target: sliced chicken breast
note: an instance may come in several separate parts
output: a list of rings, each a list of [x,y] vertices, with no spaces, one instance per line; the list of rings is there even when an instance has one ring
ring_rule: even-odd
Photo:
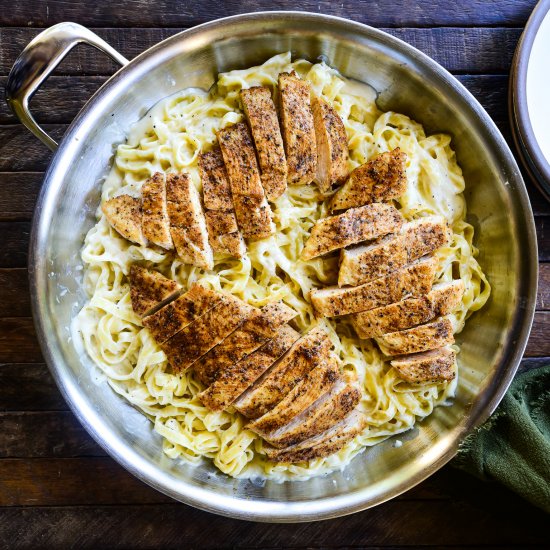
[[[417,261],[410,265],[399,269],[385,276],[356,287],[348,287],[340,288],[335,286],[312,290],[309,295],[317,316],[332,317],[365,311],[400,301],[408,295],[417,296],[425,295],[430,291],[436,271],[438,262],[436,258],[428,258]]]
[[[256,309],[239,299],[229,295],[220,293],[222,298],[216,305],[161,345],[174,371],[180,372],[192,366],[196,361],[230,334],[248,318]]]
[[[256,148],[261,172],[261,181],[268,200],[274,200],[284,193],[287,187],[287,165],[283,142],[275,105],[272,99],[270,89],[263,86],[258,86],[247,89],[242,89],[240,93],[244,112],[249,124]]]
[[[148,328],[155,340],[160,344],[164,343],[181,330],[203,315],[208,311],[222,302],[224,295],[209,289],[205,288],[198,284],[194,284],[187,292],[175,300],[169,303],[154,313],[144,318],[143,321],[144,326]]]
[[[431,291],[425,296],[407,298],[399,302],[352,315],[351,320],[357,334],[360,338],[370,338],[410,328],[427,322],[437,317],[446,315],[453,312],[459,305],[464,293],[464,284],[462,280],[456,280],[448,283],[441,283],[434,285]]]
[[[157,172],[143,184],[141,189],[142,197],[142,228],[145,238],[152,243],[168,250],[173,249],[173,244],[170,229],[170,224],[167,209],[165,175]]]
[[[238,228],[236,217],[234,211],[208,210],[205,213],[206,221],[210,244],[214,252],[218,253],[227,254],[233,257],[242,258],[246,253],[246,245],[242,236]]]
[[[415,354],[392,360],[391,365],[397,370],[399,377],[413,384],[441,383],[453,380],[456,375],[456,354],[451,348],[447,347],[439,349]]]
[[[310,96],[311,92],[309,83],[299,78],[296,73],[281,73],[278,78],[281,122],[288,169],[288,182],[293,185],[308,184],[312,182],[316,175],[317,153],[315,131]]]
[[[195,363],[194,370],[199,379],[215,379],[218,372],[222,372],[255,351],[270,339],[274,337],[281,326],[297,315],[295,311],[279,301],[265,306],[260,310],[255,310],[242,325]]]
[[[387,234],[400,231],[403,224],[403,218],[399,212],[394,206],[386,204],[374,204],[352,209],[342,214],[321,219],[316,222],[306,243],[301,253],[301,259],[308,260],[326,254],[331,251],[364,241],[374,239]]]
[[[335,185],[341,185],[348,176],[348,160],[349,156],[347,135],[343,121],[333,107],[323,99],[314,97],[312,101],[312,108],[316,138],[317,162],[316,181],[321,192],[327,192]]]
[[[279,429],[263,435],[264,439],[275,447],[282,448],[297,444],[326,431],[341,421],[355,409],[361,398],[360,390],[346,383],[342,380],[308,408],[293,419],[290,423]]]
[[[226,167],[231,189],[234,207],[239,227],[244,237],[254,240],[266,238],[275,232],[275,228],[272,219],[272,213],[265,196],[250,132],[246,123],[239,123],[226,127],[218,132],[218,138]]]
[[[338,361],[332,353],[326,361],[321,363],[310,371],[277,405],[262,416],[248,424],[248,428],[263,437],[264,435],[281,428],[287,424],[295,417],[303,412],[323,395],[331,390],[342,378],[339,372]]]
[[[405,165],[407,155],[397,148],[390,152],[382,153],[374,159],[358,167],[352,171],[347,182],[333,197],[331,205],[331,210],[340,210],[372,203],[392,200],[398,198],[405,193],[407,183]]]
[[[404,236],[400,234],[389,234],[369,244],[363,244],[341,250],[338,278],[338,286],[356,286],[386,275],[408,263],[408,256]]]
[[[405,241],[409,262],[435,251],[441,247],[449,244],[452,238],[452,231],[443,216],[428,216],[411,221],[404,225],[402,231]]]
[[[439,348],[454,343],[453,329],[451,321],[447,318],[441,318],[432,322],[401,331],[386,334],[376,339],[382,351],[387,355],[399,355],[417,353]]]
[[[382,276],[419,258],[434,251],[450,242],[451,233],[445,219],[440,216],[430,216],[407,223],[403,225],[400,233],[396,235],[389,235],[370,244],[362,245],[342,250],[341,254],[338,286],[351,285],[355,286]]]
[[[198,163],[201,180],[203,187],[203,199],[205,208],[211,210],[219,210],[228,211],[233,210],[233,203],[230,185],[221,150],[218,146],[209,152],[200,154]]]
[[[145,246],[147,242],[142,230],[142,203],[140,199],[127,195],[120,195],[104,202],[102,206],[102,210],[109,224],[123,237],[132,242]]]
[[[319,458],[327,457],[337,452],[362,431],[366,425],[366,421],[364,415],[355,410],[343,420],[322,433],[301,443],[280,449],[273,447],[264,447],[267,456],[270,461],[282,463],[284,462],[291,463],[303,462]]]
[[[212,269],[214,264],[213,259],[213,252],[208,240],[208,235],[205,218],[199,194],[191,180],[187,174],[168,174],[166,180],[167,206],[170,223],[170,231],[178,255],[182,262],[207,270]]]
[[[276,336],[253,353],[245,357],[240,361],[217,373],[215,378],[206,378],[205,373],[199,374],[199,380],[209,387],[198,395],[204,405],[215,411],[224,409],[231,405],[240,395],[259,379],[266,370],[285,353],[301,335],[288,325],[283,325],[279,330]]]
[[[175,281],[165,277],[157,271],[149,270],[134,263],[130,268],[129,276],[131,301],[134,312],[138,315],[145,316],[168,300],[176,298],[180,291],[181,286]]]
[[[245,393],[234,403],[238,411],[248,418],[255,419],[260,417],[282,400],[285,395],[312,369],[328,359],[332,344],[326,331],[320,327],[316,327],[294,343],[290,350]]]

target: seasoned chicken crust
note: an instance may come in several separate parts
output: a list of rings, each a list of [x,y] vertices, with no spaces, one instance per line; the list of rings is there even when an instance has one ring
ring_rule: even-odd
[[[354,169],[351,173],[347,182],[337,192],[332,199],[331,210],[340,210],[372,203],[392,200],[398,198],[405,193],[407,184],[405,165],[406,161],[406,154],[397,148],[392,151],[381,154],[370,161]]]
[[[335,185],[343,184],[348,175],[348,161],[349,155],[346,130],[342,120],[336,111],[328,102],[321,98],[313,97],[312,102],[312,107],[316,137],[317,163],[316,181],[321,192],[327,192]]]
[[[121,235],[125,238],[139,245],[145,246],[147,242],[142,230],[142,203],[140,199],[133,197],[129,195],[123,194],[110,199],[103,203],[101,209],[110,225]]]
[[[267,199],[273,201],[284,193],[287,187],[287,179],[288,171],[282,135],[275,105],[272,99],[270,89],[264,86],[257,86],[246,89],[242,89],[240,95],[244,112],[249,124],[256,148],[261,174],[261,180]]]
[[[352,209],[342,214],[320,219],[314,226],[301,254],[301,259],[308,260],[341,248],[364,241],[374,239],[387,234],[399,231],[404,222],[403,217],[394,206],[385,204],[374,204]]]
[[[284,143],[288,169],[288,183],[294,185],[308,184],[313,181],[316,175],[317,154],[315,130],[310,98],[311,92],[309,83],[299,78],[295,73],[280,73],[278,79],[280,102],[280,112]]]
[[[177,282],[166,277],[156,271],[147,269],[136,264],[132,264],[129,274],[130,292],[132,307],[135,313],[140,316],[144,316],[148,314],[155,308],[168,299],[176,297],[181,287]]]

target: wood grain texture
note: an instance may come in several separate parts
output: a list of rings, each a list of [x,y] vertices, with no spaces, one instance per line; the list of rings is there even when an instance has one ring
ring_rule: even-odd
[[[530,336],[525,353],[525,357],[543,357],[550,356],[550,311],[541,311],[535,313],[535,317]]]
[[[12,363],[36,363],[43,362],[42,355],[38,343],[32,319],[30,318],[0,318],[0,357],[3,362]]]
[[[107,455],[85,431],[71,411],[39,411],[35,412],[0,413],[0,424],[2,428],[0,435],[0,459],[12,458],[62,458],[100,456]],[[4,460],[0,460],[0,480],[2,476]],[[21,470],[21,460],[12,463]],[[0,481],[0,502],[2,490]],[[21,477],[25,477],[22,470]]]
[[[0,269],[0,318],[5,317],[26,317],[31,315],[30,297],[29,293],[28,274],[26,268],[18,269]]]
[[[57,387],[46,365],[39,363],[35,364],[29,363],[8,363],[0,365],[0,386],[2,390],[0,394],[0,412],[58,411],[65,412],[69,410],[67,405]]]
[[[169,502],[169,498],[145,485],[109,458],[99,457],[95,458],[67,459],[62,460],[50,459],[23,460],[3,458],[0,462],[0,506],[54,506],[71,504],[75,506],[100,503],[111,504],[130,504]]]
[[[0,172],[44,171],[47,167],[51,158],[52,154],[41,142],[19,124],[0,126]],[[45,124],[42,128],[57,141],[62,137],[67,128],[67,124],[59,125],[53,125]]]
[[[2,172],[0,175],[0,221],[26,221],[31,219],[36,201],[42,182],[44,174],[41,172]],[[2,148],[0,145],[0,157]],[[22,127],[20,131],[25,131]]]
[[[32,461],[15,458],[3,458],[0,462],[0,508],[6,506],[61,506],[69,504],[80,506],[91,504],[103,505],[164,503],[173,502],[170,498],[152,489],[138,480],[108,456],[82,456],[78,458],[38,458]],[[438,472],[423,484],[408,491],[398,498],[403,501],[420,500],[448,501],[452,499],[455,488],[451,468]],[[86,472],[85,479],[82,483],[82,471]],[[17,483],[23,479],[28,480],[25,484]],[[31,473],[30,468],[35,468]]]
[[[537,297],[537,306],[536,306],[538,310],[550,310],[550,263],[540,263],[539,266],[539,281]],[[548,337],[550,338],[550,334]]]
[[[379,0],[374,4],[368,0],[345,0],[338,2],[327,0],[303,0],[298,5],[284,0],[255,0],[249,3],[238,0],[204,0],[200,3],[162,0],[152,3],[145,0],[128,0],[121,5],[102,0],[87,4],[85,10],[79,2],[68,2],[64,0],[50,0],[46,3],[14,2],[9,9],[2,10],[0,17],[0,26],[49,26],[62,21],[75,21],[88,26],[141,27],[173,27],[194,25],[221,17],[255,11],[292,10],[308,11],[344,17],[375,26],[471,26],[474,21],[477,26],[488,25],[510,26],[524,24],[535,4],[535,0],[474,0],[458,3],[441,0],[411,3],[407,0]]]
[[[26,221],[21,222],[0,222],[1,247],[0,248],[0,268],[13,268],[26,267],[27,263],[29,241],[30,239],[30,223]]]
[[[507,546],[543,545],[547,542],[546,515],[503,492],[490,486],[474,498],[466,501],[458,495],[452,501],[443,503],[437,500],[395,500],[367,511],[330,521],[297,525],[265,524],[218,518],[201,511],[179,504],[158,504],[70,507],[20,507],[0,509],[0,543],[11,548],[30,548],[38,542],[40,547],[65,548],[68,540],[74,548],[220,548],[362,548],[408,546],[416,545],[441,547],[446,546],[458,547],[488,545],[500,548]],[[460,493],[480,489],[462,474],[456,472],[456,479],[461,482]]]
[[[413,28],[385,28],[381,29],[421,50],[452,72],[473,74],[484,73],[508,73],[515,47],[521,33],[521,29],[501,27],[495,28],[446,27],[437,29]],[[157,43],[185,29],[153,28],[128,28],[124,29],[104,28],[93,28],[94,31],[127,58],[131,59]],[[118,69],[117,65],[104,55],[94,49],[81,46],[72,51],[56,71],[56,75],[110,75]],[[42,29],[24,27],[20,28],[0,28],[0,75],[7,75],[19,53]],[[66,83],[67,92],[72,89],[74,80],[68,79]]]
[[[108,78],[107,76],[100,76],[78,75],[69,77],[65,76],[53,76],[48,79],[46,84],[36,93],[31,102],[30,107],[34,117],[40,124],[61,123],[66,124],[71,122],[83,106]],[[9,108],[6,102],[0,102],[0,124],[16,124],[18,120]],[[0,87],[4,87],[8,77],[0,77]]]

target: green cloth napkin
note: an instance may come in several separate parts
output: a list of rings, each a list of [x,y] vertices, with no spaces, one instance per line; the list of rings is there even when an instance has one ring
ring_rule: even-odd
[[[495,412],[489,420],[465,439],[452,463],[455,466],[485,480],[497,481],[514,491],[533,504],[550,513],[550,364],[548,366],[520,374],[513,381],[507,393]]]

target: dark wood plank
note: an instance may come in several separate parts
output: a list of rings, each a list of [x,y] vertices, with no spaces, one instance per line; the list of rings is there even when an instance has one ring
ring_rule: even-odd
[[[46,147],[20,124],[7,125],[0,126],[0,142],[2,146],[0,149],[0,172],[37,171],[44,171],[47,167],[52,156],[51,151]],[[61,139],[68,125],[64,125],[43,125],[44,130],[57,140]]]
[[[472,74],[508,73],[514,52],[521,33],[521,29],[508,28],[454,27],[445,27],[441,28],[415,29],[381,29],[410,44],[425,53],[452,73]],[[479,53],[481,48],[483,55]]]
[[[4,172],[0,174],[0,221],[21,221],[31,219],[38,194],[40,190],[44,174],[41,172]]]
[[[43,362],[42,355],[38,343],[32,319],[30,318],[4,318],[0,320],[0,360],[7,363],[39,363]]]
[[[92,30],[127,58],[131,59],[157,43],[185,29],[182,28],[170,29],[166,28],[93,28]],[[84,46],[78,46],[73,50],[56,70],[56,74],[81,75],[111,75],[120,67],[96,49]],[[16,27],[11,28],[7,27],[0,28],[0,75],[7,75],[19,54],[32,39],[44,29],[25,26],[20,28]],[[117,25],[108,22],[109,27]]]
[[[544,262],[550,261],[550,216],[536,216],[535,221],[537,236],[539,257],[539,261]]]
[[[0,506],[52,506],[98,504],[113,504],[172,502],[169,498],[160,494],[139,481],[109,457],[88,437],[89,441],[82,441],[82,449],[68,449],[63,440],[63,433],[55,433],[58,440],[55,458],[37,458],[36,454],[32,460],[24,460],[6,454],[7,449],[2,445],[2,458],[0,462]],[[420,485],[399,496],[400,500],[451,500],[455,491],[452,470],[444,468]],[[26,452],[15,444],[10,451]],[[38,422],[40,417],[33,413],[34,421]],[[14,415],[2,415],[2,423],[5,418]],[[13,437],[17,436],[19,432],[13,431]],[[42,413],[47,420],[48,414]],[[43,430],[50,426],[46,423]],[[38,452],[43,451],[35,447]]]
[[[19,269],[0,269],[0,317],[27,317],[31,315],[30,299],[27,270],[24,267]]]
[[[525,357],[545,357],[550,356],[550,311],[541,311],[535,313],[535,317],[530,336],[525,353]]]
[[[100,456],[105,456],[106,454],[85,431],[72,412],[66,411],[53,412],[49,411],[34,412],[0,413],[0,424],[2,428],[0,435],[0,459],[13,458],[58,458]],[[0,460],[0,473],[3,467],[4,460]],[[20,463],[15,461],[16,466]]]
[[[159,0],[153,3],[143,0],[127,0],[124,4],[116,5],[104,0],[86,4],[61,0],[50,0],[46,3],[16,2],[0,15],[0,26],[47,26],[63,21],[75,21],[88,26],[143,27],[172,27],[193,25],[218,18],[253,11],[276,10],[296,10],[311,11],[344,17],[376,26],[470,26],[474,21],[477,26],[490,25],[523,26],[535,4],[535,0],[472,0],[462,3],[434,0],[429,3],[411,3],[407,0],[379,0],[375,7],[367,0],[345,0],[337,3],[324,0],[304,0],[298,5],[287,0],[257,0],[253,2],[205,0],[200,3],[183,3],[176,0]]]
[[[299,525],[254,523],[221,518],[183,505],[171,504],[122,506],[5,508],[0,512],[0,541],[11,548],[24,548],[35,547],[38,540],[41,547],[62,548],[67,546],[67,541],[79,548],[223,548],[364,548],[420,545],[441,547],[446,546],[462,547],[489,544],[499,548],[514,545],[544,545],[547,541],[546,517],[542,512],[522,503],[505,510],[494,504],[481,509],[471,497],[467,503],[463,500],[442,504],[437,501],[391,501],[370,510],[322,523],[307,523]]]
[[[26,221],[22,222],[0,222],[0,234],[2,238],[2,245],[0,248],[0,268],[14,268],[25,267],[27,264],[28,251],[30,235],[30,223]]]
[[[4,459],[0,460],[0,506],[35,506],[80,505],[104,503],[109,504],[130,504],[169,502],[169,498],[148,487],[126,471],[110,458],[103,457],[95,458],[67,459],[38,459],[32,460]],[[59,445],[63,444],[61,439]]]
[[[401,39],[419,49],[453,72],[474,74],[481,73],[507,73],[511,64],[512,58],[521,29],[501,27],[493,28],[459,27],[445,27],[443,28],[381,28],[386,32]],[[92,30],[130,60],[147,49],[184,29],[150,28],[96,28]],[[119,68],[104,55],[91,48],[81,47],[75,49],[56,71],[56,74],[85,75],[110,75]],[[0,75],[7,75],[19,53],[42,29],[25,27],[21,28],[0,28]]]
[[[79,111],[93,94],[108,78],[107,76],[78,76],[52,76],[33,98],[30,105],[33,115],[39,123],[70,123],[75,117]],[[0,124],[10,124],[17,123],[17,119],[3,100],[0,104]],[[0,87],[4,88],[8,77],[0,77]]]
[[[520,168],[522,171],[524,181],[526,185],[532,209],[535,215],[550,215],[550,201],[547,200],[538,189],[535,183],[520,164]],[[518,160],[518,155],[514,146],[512,144],[512,150]]]
[[[537,299],[537,310],[550,310],[550,263],[540,263],[539,266],[539,281]]]
[[[27,363],[20,364],[14,363],[0,364],[0,386],[2,390],[0,394],[0,411],[4,412],[11,411],[59,411],[66,412],[68,407],[57,387],[46,365]]]

